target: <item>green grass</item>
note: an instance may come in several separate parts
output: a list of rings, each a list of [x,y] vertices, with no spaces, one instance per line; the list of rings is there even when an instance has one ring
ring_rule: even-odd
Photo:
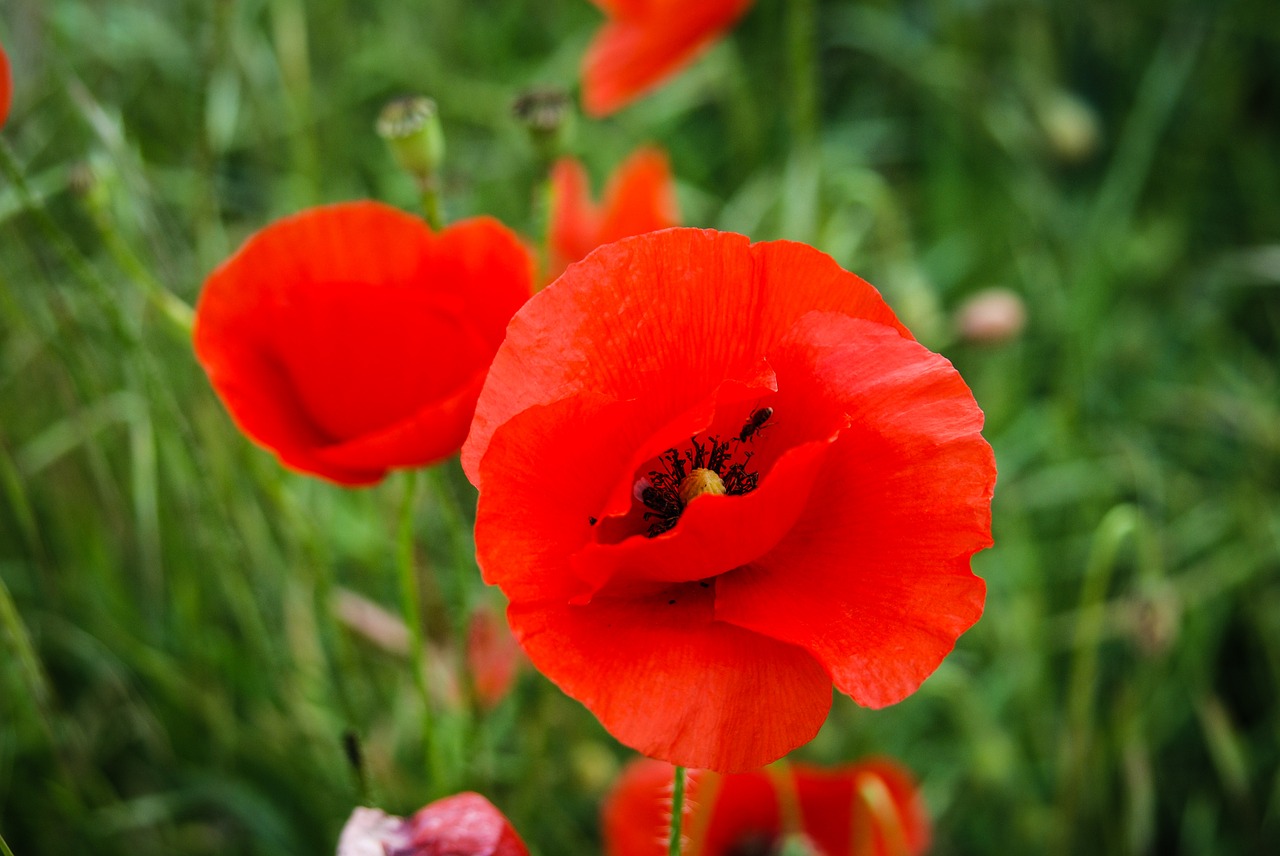
[[[1026,3],[1007,0],[818,3],[817,133],[806,120],[805,74],[788,61],[787,3],[760,0],[730,38],[652,98],[603,123],[579,119],[573,142],[599,180],[639,142],[660,141],[671,153],[686,223],[810,241],[879,286],[914,331],[957,363],[985,410],[999,465],[994,547],[974,563],[990,587],[986,615],[917,696],[873,713],[838,697],[830,723],[800,756],[830,763],[877,751],[898,756],[919,774],[937,824],[935,853],[1258,854],[1280,850],[1280,140],[1280,18],[1268,1]],[[383,102],[408,91],[437,98],[449,140],[447,214],[490,213],[531,234],[538,159],[508,112],[515,93],[534,81],[575,86],[577,63],[600,17],[586,0],[396,2],[324,0],[9,0],[0,29],[17,77],[16,107],[0,143],[24,180],[0,179],[0,832],[15,854],[331,853],[343,819],[362,800],[407,813],[442,791],[477,787],[503,807],[539,854],[600,852],[595,806],[625,754],[580,707],[533,674],[488,718],[434,715],[449,780],[428,781],[420,730],[424,707],[409,665],[335,622],[329,604],[339,586],[397,610],[396,525],[405,479],[352,493],[286,473],[236,432],[194,362],[184,330],[164,309],[162,288],[193,304],[204,276],[252,230],[310,204],[368,196],[413,208],[414,186],[395,170],[371,127]],[[459,605],[487,597],[456,538],[475,501],[455,462],[426,480],[414,512],[426,624],[435,643],[454,639]],[[1020,341],[992,348],[958,342],[948,319],[967,294],[999,283],[1026,298],[1030,325]],[[344,733],[360,735],[368,776],[363,785],[342,751]]]

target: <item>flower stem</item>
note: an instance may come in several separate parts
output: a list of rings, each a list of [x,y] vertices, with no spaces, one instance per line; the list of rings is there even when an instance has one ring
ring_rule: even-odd
[[[680,856],[681,852],[686,772],[685,768],[681,766],[675,766],[674,773],[669,844],[668,851],[669,856]]]
[[[790,120],[793,150],[811,146],[815,141],[817,133],[818,102],[817,81],[818,68],[815,57],[816,21],[815,0],[790,0],[787,4],[787,44],[790,84]]]
[[[433,231],[440,231],[445,226],[440,189],[440,181],[438,175],[433,174],[422,181],[420,187],[422,207],[426,221]]]
[[[427,680],[424,631],[421,613],[419,589],[416,572],[414,544],[414,508],[417,491],[417,473],[413,470],[406,470],[404,480],[404,494],[400,508],[397,538],[397,568],[400,582],[403,617],[410,631],[411,645],[411,660],[415,683],[422,698],[423,708],[422,725],[425,767],[431,781],[431,789],[438,789],[444,784],[434,733],[432,714],[432,700]]]

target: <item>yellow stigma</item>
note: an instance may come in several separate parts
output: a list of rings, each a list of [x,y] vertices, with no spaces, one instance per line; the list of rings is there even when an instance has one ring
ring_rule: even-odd
[[[713,470],[702,468],[692,470],[679,484],[679,497],[686,504],[696,497],[704,494],[719,495],[727,494],[723,479]]]

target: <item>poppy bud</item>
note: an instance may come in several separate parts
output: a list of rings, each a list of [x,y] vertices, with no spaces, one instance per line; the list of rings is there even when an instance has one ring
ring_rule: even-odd
[[[1037,106],[1038,117],[1046,139],[1053,153],[1064,162],[1073,163],[1085,160],[1097,150],[1101,137],[1098,117],[1093,108],[1081,98],[1066,90],[1056,90],[1040,100]]]
[[[467,658],[474,694],[481,707],[487,710],[496,707],[511,689],[524,655],[501,614],[486,605],[473,613],[468,629]]]
[[[422,187],[430,184],[443,163],[445,155],[445,138],[439,119],[437,105],[432,99],[420,96],[407,96],[389,102],[383,109],[376,123],[377,132],[387,143],[398,165],[412,176]]]
[[[962,303],[955,315],[955,326],[961,338],[971,343],[982,344],[999,344],[1016,338],[1022,333],[1026,323],[1026,311],[1024,302],[1018,294],[1006,288],[989,288],[977,292]]]

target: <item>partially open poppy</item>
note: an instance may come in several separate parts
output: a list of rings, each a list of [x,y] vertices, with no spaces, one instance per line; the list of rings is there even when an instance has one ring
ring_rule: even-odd
[[[196,311],[194,348],[214,387],[240,428],[291,468],[349,485],[376,483],[392,468],[421,466],[444,458],[461,448],[484,376],[511,316],[531,294],[533,261],[517,236],[494,219],[482,218],[459,222],[434,235],[423,221],[380,203],[360,202],[317,208],[276,222],[254,235],[207,279]]]
[[[832,685],[865,706],[897,703],[917,688],[981,614],[986,587],[970,570],[970,555],[989,545],[995,458],[980,434],[983,415],[951,363],[917,344],[872,287],[811,247],[789,242],[751,244],[743,235],[671,228],[600,247],[531,300],[513,319],[480,397],[462,463],[480,493],[475,536],[483,577],[508,595],[510,625],[536,667],[591,710],[614,736],[644,753],[679,765],[731,772],[762,766],[814,737],[829,712]]]
[[[616,111],[652,89],[687,63],[737,21],[751,4],[751,0],[698,0],[692,3],[681,0],[591,0],[610,18],[590,45],[583,63],[583,93],[585,110],[591,115],[603,116]]]
[[[433,802],[406,819],[389,815],[372,808],[356,808],[344,828],[337,847],[337,856],[528,856],[527,849],[508,820],[493,804],[477,793],[465,792]]]
[[[548,281],[556,279],[570,263],[580,260],[597,247],[627,237],[678,225],[679,221],[673,182],[667,158],[661,150],[650,147],[641,147],[613,172],[599,207],[592,202],[588,176],[581,163],[574,158],[564,158],[557,162],[551,174],[552,194],[550,218],[550,251]]]
[[[6,123],[11,105],[12,91],[12,82],[9,61],[2,45],[0,45],[0,128]]]
[[[686,839],[684,856],[739,856],[776,854],[785,835],[804,837],[807,851],[819,856],[918,856],[928,848],[930,833],[928,817],[911,773],[890,759],[878,758],[830,769],[798,764],[786,769],[760,770],[723,776],[709,771],[689,771],[682,828]],[[601,809],[606,856],[661,856],[667,852],[664,841],[670,821],[672,766],[658,761],[640,760],[627,766]]]

